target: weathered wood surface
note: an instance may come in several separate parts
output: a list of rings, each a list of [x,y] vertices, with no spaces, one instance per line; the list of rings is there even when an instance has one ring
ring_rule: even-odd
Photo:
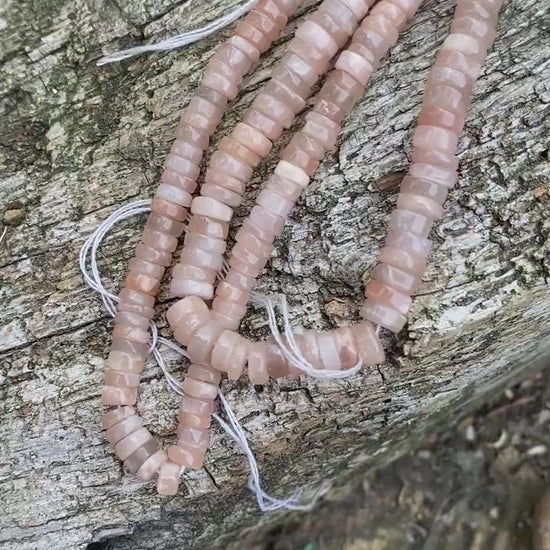
[[[94,63],[101,54],[210,21],[235,2],[116,0],[5,0],[0,6],[0,210],[7,233],[0,255],[0,547],[8,549],[79,548],[111,540],[113,548],[225,548],[240,530],[260,521],[255,503],[246,489],[246,463],[226,436],[216,429],[205,469],[185,476],[180,496],[161,500],[151,485],[141,485],[124,472],[98,432],[99,392],[111,325],[96,296],[83,286],[77,264],[78,251],[89,232],[119,204],[152,196],[179,112],[199,81],[213,48],[230,30],[183,51],[141,58],[100,69]],[[287,494],[299,483],[313,489],[325,480],[343,484],[357,468],[382,463],[406,449],[434,424],[467,412],[476,400],[550,355],[549,239],[550,187],[550,78],[549,3],[541,0],[509,0],[504,7],[496,43],[483,71],[461,143],[461,178],[446,204],[446,214],[434,233],[435,248],[423,286],[416,297],[408,327],[397,339],[388,340],[388,363],[353,380],[331,383],[309,381],[272,383],[261,392],[242,383],[224,385],[228,398],[246,428],[272,493]],[[428,2],[374,76],[372,84],[347,122],[336,150],[326,159],[305,198],[300,202],[258,287],[267,292],[285,292],[289,297],[296,323],[324,328],[356,320],[362,285],[374,264],[400,178],[407,165],[407,153],[427,71],[450,25],[452,1]],[[153,431],[167,443],[174,436],[176,396],[170,393],[158,369],[151,365],[142,384],[139,410]],[[144,222],[135,218],[119,227],[103,249],[102,268],[111,287],[117,288]],[[233,126],[283,51],[295,25],[316,3],[309,2],[270,54],[265,57],[225,119],[215,141]],[[246,335],[263,338],[267,333],[264,313],[251,309],[244,325]],[[241,215],[247,212],[257,189],[275,163],[278,148],[258,170]]]

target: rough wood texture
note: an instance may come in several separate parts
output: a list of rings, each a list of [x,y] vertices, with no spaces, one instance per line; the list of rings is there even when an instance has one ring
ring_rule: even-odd
[[[38,2],[6,0],[0,5],[0,207],[7,233],[0,255],[0,548],[12,549],[102,548],[110,539],[114,548],[225,548],[241,529],[275,519],[260,516],[246,487],[246,462],[229,439],[216,428],[205,469],[185,476],[180,496],[161,500],[151,485],[142,485],[123,471],[99,433],[99,392],[111,325],[96,296],[83,286],[76,259],[85,236],[118,205],[153,194],[178,115],[198,82],[213,48],[230,30],[183,51],[140,58],[100,69],[94,65],[101,53],[161,37],[214,18],[235,2],[196,0],[42,0]],[[331,383],[310,381],[274,383],[260,391],[244,384],[225,384],[227,395],[250,437],[270,491],[284,496],[298,484],[314,489],[324,480],[344,487],[358,470],[384,463],[408,449],[437,422],[449,421],[470,410],[476,401],[550,355],[549,229],[550,199],[549,125],[550,82],[549,3],[538,0],[509,0],[502,14],[497,41],[480,79],[461,144],[461,178],[446,204],[446,214],[434,233],[435,248],[425,280],[414,303],[410,322],[398,339],[387,340],[388,362],[354,380]],[[452,1],[428,2],[375,75],[370,87],[348,121],[336,151],[326,159],[305,198],[297,206],[258,289],[287,293],[296,323],[324,328],[356,320],[364,281],[374,264],[402,173],[427,71],[450,25]],[[141,387],[140,413],[165,444],[174,436],[176,396],[170,393],[158,369],[151,364]],[[144,222],[136,219],[120,226],[103,248],[102,268],[111,286],[116,289]],[[296,20],[270,54],[265,57],[224,120],[215,142],[235,123],[283,51]],[[264,337],[267,333],[265,314],[252,308],[243,326],[247,336]],[[241,214],[246,213],[256,192],[277,159],[278,148],[258,171]],[[298,16],[303,17],[316,4],[310,1]]]

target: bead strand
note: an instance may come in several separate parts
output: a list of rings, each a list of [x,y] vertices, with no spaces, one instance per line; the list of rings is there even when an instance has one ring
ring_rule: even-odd
[[[172,447],[167,454],[162,451],[131,406],[136,402],[140,376],[149,350],[148,326],[154,315],[154,303],[165,269],[169,266],[179,238],[184,230],[184,223],[197,183],[199,165],[210,138],[221,119],[228,101],[235,98],[243,78],[286,25],[287,19],[298,7],[302,0],[261,0],[236,28],[235,35],[220,47],[210,61],[202,84],[182,114],[159,187],[151,204],[151,212],[140,243],[130,264],[124,287],[120,293],[111,349],[101,397],[103,405],[119,407],[106,413],[102,420],[108,439],[114,446],[115,452],[130,471],[137,471],[138,478],[145,480],[159,472],[158,491],[162,494],[176,494],[182,464],[176,459],[183,453],[189,454],[188,467],[196,467],[196,449],[204,449],[208,442],[208,432],[202,427],[205,423],[189,417],[195,411],[205,411],[194,402],[195,410],[188,402],[182,403],[182,413],[190,423],[190,429],[179,434],[180,452],[177,457]],[[209,383],[194,377],[206,377],[205,372],[192,369],[185,384],[185,388]],[[213,400],[216,396],[219,373],[212,371],[214,393],[210,391],[210,412],[213,412]]]
[[[442,206],[449,191],[457,181],[458,158],[455,154],[460,134],[463,128],[473,86],[496,33],[495,27],[502,0],[459,0],[454,16],[450,34],[443,43],[428,77],[421,110],[413,140],[412,162],[407,176],[403,179],[395,210],[391,215],[388,235],[377,266],[365,290],[366,301],[361,312],[363,318],[398,333],[403,327],[412,301],[411,296],[420,283],[432,243],[427,237],[435,220],[441,218],[443,211]]]

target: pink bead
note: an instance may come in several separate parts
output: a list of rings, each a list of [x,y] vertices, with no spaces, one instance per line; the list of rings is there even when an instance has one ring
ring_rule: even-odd
[[[286,25],[288,18],[288,16],[283,6],[279,5],[278,1],[272,0],[260,0],[255,6],[255,10],[264,14],[271,18],[275,23],[280,32]]]
[[[355,366],[359,360],[359,355],[357,351],[357,346],[354,339],[353,334],[349,327],[342,327],[332,331],[333,337],[338,351],[339,359],[342,369],[346,370]]]
[[[234,156],[218,150],[212,156],[210,162],[211,168],[221,171],[244,182],[249,180],[253,172],[252,166],[246,164]]]
[[[205,399],[214,400],[217,396],[218,390],[218,386],[201,381],[195,380],[191,378],[185,378],[183,385],[183,389],[186,394],[192,397],[200,399]]]
[[[343,119],[347,116],[363,92],[363,87],[357,79],[346,71],[338,70],[333,70],[323,86],[318,96],[313,111],[323,115],[335,123],[339,125]],[[354,55],[358,55],[349,50],[345,50]]]
[[[259,93],[256,97],[252,105],[253,108],[265,114],[271,118],[279,122],[283,128],[290,128],[294,120],[294,113],[291,108],[290,108],[281,101],[267,93]]]
[[[400,192],[397,203],[397,208],[417,213],[432,220],[439,219],[443,216],[443,210],[441,204],[438,203],[427,197],[426,197],[412,193],[408,193]]]
[[[454,87],[462,93],[466,95],[470,94],[473,86],[473,80],[465,72],[449,67],[435,65],[430,71],[426,84],[426,86],[435,86],[440,85]]]
[[[365,296],[374,303],[391,308],[403,315],[407,315],[413,300],[408,296],[399,292],[394,289],[375,280],[371,280],[366,287],[365,292]]]
[[[166,463],[168,459],[166,454],[163,450],[158,450],[152,455],[141,465],[137,471],[136,476],[140,481],[149,481],[158,473],[162,466]]]
[[[196,364],[192,364],[189,368],[186,375],[187,376],[193,379],[202,381],[217,385],[219,385],[221,378],[221,374],[216,370],[208,366],[200,365]]]
[[[307,43],[309,43],[317,50],[324,53],[328,58],[332,58],[338,50],[338,44],[330,34],[318,24],[307,19],[295,32],[295,36]]]
[[[192,362],[202,365],[210,364],[211,353],[215,343],[223,331],[223,327],[222,327],[216,323],[206,323],[199,327],[192,336],[187,347],[187,352]],[[194,396],[198,398],[202,396]]]
[[[329,149],[335,145],[337,138],[341,131],[341,126],[325,116],[315,112],[310,112],[305,116],[306,123],[302,130],[304,134],[317,139],[320,141]]]
[[[385,357],[381,342],[370,322],[365,321],[349,327],[353,335],[359,356],[364,366],[372,366],[384,363]]]
[[[238,123],[231,135],[233,139],[256,153],[261,158],[265,157],[271,149],[272,145],[271,141],[264,136],[261,132],[246,124],[242,123]]]
[[[314,66],[311,65],[299,56],[290,52],[284,55],[280,62],[281,66],[288,69],[288,70],[296,75],[305,83],[310,86],[314,85],[318,79],[319,75]]]
[[[226,281],[223,281],[218,284],[216,291],[216,296],[217,296],[224,300],[236,303],[240,305],[246,305],[248,299],[249,293],[242,289],[231,284]]]
[[[204,462],[204,451],[198,449],[194,449],[188,446],[184,447],[179,445],[175,445],[168,448],[168,458],[175,463],[189,469],[201,469]]]
[[[246,227],[249,231],[253,232],[256,237],[260,240],[270,245],[275,241],[275,235],[265,228],[260,226],[256,223],[252,222],[250,218],[246,218],[243,222],[243,227]]]
[[[390,228],[397,231],[410,231],[424,237],[428,235],[432,226],[433,220],[423,215],[398,208],[392,212],[390,219]]]
[[[458,135],[462,130],[464,123],[464,115],[455,113],[437,106],[429,107],[424,106],[421,111],[418,121],[418,125],[426,125],[437,126],[452,131]]]
[[[140,328],[116,324],[113,330],[113,338],[118,338],[132,341],[145,344],[149,342],[149,333],[145,330],[140,329]]]
[[[405,12],[409,18],[412,18],[418,9],[421,4],[423,0],[385,0],[389,3],[397,6]]]
[[[142,260],[136,258],[132,258],[128,264],[129,270],[146,275],[159,279],[163,276],[165,269],[164,267],[148,261]]]
[[[187,159],[173,154],[169,154],[167,158],[166,165],[166,169],[171,170],[182,176],[184,176],[190,179],[195,180],[198,176],[200,172],[199,166],[191,161]]]
[[[191,447],[196,449],[200,449],[203,453],[207,450],[210,440],[210,430],[201,429],[185,426],[180,426],[178,429],[178,445],[187,448]]]
[[[175,132],[176,138],[191,143],[196,147],[202,150],[208,148],[210,132],[207,130],[190,125],[184,121],[182,121],[177,125]]]
[[[152,248],[167,252],[174,252],[177,247],[178,240],[174,237],[151,229],[146,227],[143,233],[142,240],[143,244]]]
[[[482,60],[486,54],[486,50],[481,41],[472,36],[466,34],[452,33],[446,38],[441,47],[442,50],[450,50],[462,52],[466,55],[470,55],[478,59]]]
[[[294,203],[300,196],[303,190],[300,185],[284,177],[274,174],[269,179],[265,188],[274,191],[278,194],[286,198]]]
[[[154,317],[155,313],[154,309],[143,306],[138,305],[128,302],[120,301],[117,307],[117,311],[131,313],[147,319],[149,321]],[[125,324],[124,322],[120,324]],[[130,324],[135,324],[134,322]]]
[[[436,182],[450,189],[454,186],[457,180],[457,174],[455,169],[429,164],[413,163],[409,169],[409,176]]]
[[[233,45],[246,55],[250,59],[253,64],[259,60],[260,54],[259,49],[247,40],[242,37],[237,35],[233,35],[228,41],[229,44]]]
[[[101,422],[103,430],[107,430],[116,424],[117,424],[126,418],[134,415],[137,413],[133,407],[118,407],[105,413],[101,417]]]
[[[233,270],[229,270],[228,274],[224,280],[227,283],[247,291],[251,290],[255,283],[255,279],[247,276],[241,273],[239,273]]]
[[[145,362],[144,357],[137,357],[128,353],[119,351],[111,351],[108,357],[107,364],[111,369],[123,372],[130,372],[141,373],[143,370]]]
[[[149,326],[150,319],[132,312],[118,311],[116,315],[114,320],[115,324],[119,324],[131,326],[135,326],[143,330],[147,330]]]
[[[361,28],[365,30],[370,30],[382,37],[384,42],[383,50],[387,50],[397,42],[398,36],[398,29],[387,19],[382,15],[371,15],[369,17],[365,18],[361,24]]]
[[[105,437],[110,444],[114,445],[143,426],[143,422],[136,414],[123,419],[118,423],[108,429],[105,433]]]
[[[138,373],[126,372],[114,370],[108,370],[105,374],[104,383],[106,386],[126,388],[124,387],[138,387],[140,383],[140,374]]]
[[[307,20],[316,23],[328,33],[335,41],[339,50],[348,40],[350,35],[337,23],[330,13],[319,9],[312,14]]]
[[[432,246],[432,241],[409,232],[402,232],[389,230],[385,244],[389,247],[405,250],[425,260],[428,256]]]
[[[318,75],[325,73],[328,68],[330,58],[325,54],[327,53],[318,50],[309,43],[305,42],[299,38],[295,37],[289,42],[288,51],[295,54],[306,62],[314,71]],[[300,99],[301,98],[305,97],[299,94]]]
[[[165,169],[162,174],[161,178],[161,182],[165,184],[170,185],[174,187],[180,188],[187,192],[191,194],[195,191],[197,186],[196,179],[180,174],[173,170]]]
[[[340,55],[335,65],[336,69],[344,71],[348,73],[364,86],[366,85],[372,74],[374,69],[370,63],[363,57],[349,50],[344,50]]]
[[[193,313],[202,312],[206,315],[208,312],[208,308],[204,302],[204,301],[197,297],[190,296],[177,301],[169,307],[166,313],[166,317],[169,324],[173,329],[188,315]]]
[[[187,346],[198,329],[212,320],[209,312],[195,311],[182,318],[176,326],[174,332],[174,338],[183,345]]]
[[[216,342],[212,354],[212,367],[222,372],[226,372],[230,380],[237,380],[241,375],[248,356],[248,347],[245,340],[241,336],[235,332],[230,330],[224,330]]]
[[[412,194],[430,199],[440,205],[444,202],[448,192],[447,188],[434,182],[424,180],[409,176],[406,176],[401,183],[401,192],[405,194]]]
[[[164,267],[168,267],[171,262],[172,256],[169,252],[157,250],[157,249],[149,247],[143,244],[138,244],[136,248],[135,256],[139,259],[154,263],[160,265]]]
[[[196,164],[200,163],[203,155],[203,151],[202,149],[187,141],[179,139],[176,139],[171,146],[170,153],[176,156],[182,157],[188,159]]]
[[[185,245],[191,248],[199,248],[205,251],[215,254],[222,254],[226,251],[227,242],[222,239],[209,236],[203,235],[188,231],[184,240]]]
[[[187,209],[179,205],[163,199],[155,198],[151,203],[151,211],[178,221],[184,221],[187,216]]]
[[[182,189],[172,186],[164,184],[161,184],[157,190],[155,197],[158,199],[166,200],[172,202],[181,206],[188,207],[191,205],[192,197],[189,193]]]
[[[113,338],[111,346],[111,353],[115,352],[120,353],[126,354],[135,358],[140,359],[145,359],[145,358],[149,352],[149,346],[150,345],[123,339],[117,338]],[[117,370],[126,370],[126,369],[111,367]],[[108,366],[111,366],[110,362]]]
[[[183,250],[179,261],[183,264],[187,264],[215,271],[220,271],[223,266],[223,254],[217,253],[200,248],[191,248],[190,246],[186,246]]]
[[[256,153],[244,145],[230,137],[223,137],[219,145],[218,149],[238,159],[253,168],[257,166],[261,160],[261,157]]]
[[[306,172],[302,169],[296,166],[285,160],[280,160],[275,169],[275,174],[290,180],[294,182],[304,189],[309,184],[310,178]]]
[[[384,264],[379,264],[374,268],[372,275],[373,278],[385,284],[406,295],[412,295],[414,291],[418,288],[420,281],[418,277],[414,275],[392,266]]]
[[[433,150],[424,149],[416,147],[413,150],[411,157],[412,163],[421,164],[431,164],[455,170],[458,168],[458,159],[456,155]]]
[[[233,44],[226,42],[220,46],[214,55],[211,59],[227,64],[233,70],[241,77],[249,71],[252,67],[253,62],[251,60],[246,54]]]
[[[246,124],[261,132],[265,137],[271,141],[276,141],[281,136],[283,129],[282,124],[278,121],[277,121],[254,108],[249,108],[246,112],[243,121]]]
[[[364,319],[368,320],[377,325],[380,325],[396,333],[400,332],[406,322],[406,317],[393,309],[389,307],[375,303],[371,300],[367,300],[361,310],[361,314]]]
[[[159,495],[171,496],[177,494],[181,472],[181,468],[180,465],[170,462],[165,462],[160,466],[157,484],[157,491]]]
[[[426,258],[418,255],[416,255],[409,250],[395,247],[387,246],[381,249],[380,262],[400,269],[419,278],[424,274],[426,263]]]
[[[327,370],[341,370],[342,366],[337,345],[332,331],[328,331],[326,332],[320,332],[316,334],[319,356],[321,363],[320,368]]]
[[[119,298],[121,302],[126,302],[138,305],[145,306],[150,308],[154,306],[155,300],[154,298],[148,295],[139,292],[124,288],[119,294]]]
[[[311,93],[311,89],[312,85],[302,79],[299,75],[295,73],[286,66],[279,64],[277,64],[271,75],[271,78],[284,83],[286,86],[299,95],[304,98],[308,97]]]
[[[263,189],[257,199],[257,203],[265,208],[277,216],[286,217],[294,205],[294,202],[268,189]]]
[[[216,127],[222,119],[224,109],[212,102],[202,97],[196,96],[191,99],[191,100],[187,109],[194,114],[200,115],[211,122],[211,127]]]
[[[125,287],[154,296],[157,294],[160,287],[160,278],[153,277],[130,270],[127,274],[124,283]]]
[[[266,352],[266,345],[263,341],[259,343],[254,343],[250,344],[248,355],[248,373],[251,384],[263,385],[268,383],[269,379],[269,374],[267,369]]]
[[[252,209],[249,216],[251,221],[271,234],[275,236],[279,236],[283,232],[285,219],[272,213],[260,205],[255,205]]]
[[[210,416],[214,411],[214,404],[212,400],[207,400],[199,399],[192,397],[188,395],[183,395],[180,402],[180,412],[190,414],[201,416]]]
[[[276,22],[264,13],[254,8],[246,17],[246,22],[250,24],[267,36],[271,42],[276,39],[280,31],[282,30]]]
[[[152,437],[147,428],[141,427],[129,434],[116,444],[114,448],[115,452],[121,461],[129,457],[132,453],[152,439]]]
[[[206,282],[212,284],[215,282],[217,271],[212,269],[192,265],[185,263],[187,264],[177,264],[174,268],[172,275],[174,279],[189,279],[196,281]]]
[[[441,128],[435,126],[419,125],[415,132],[413,140],[413,146],[426,149],[434,149],[442,152],[451,154],[455,152],[458,142],[458,134],[449,130]]]
[[[281,159],[302,170],[309,176],[313,175],[318,167],[319,161],[292,143],[289,143],[284,149],[281,155]]]
[[[231,101],[237,97],[238,93],[238,86],[234,83],[225,77],[209,69],[203,79],[203,84],[210,87],[215,90],[221,93]]]
[[[234,302],[225,300],[218,296],[213,300],[212,305],[212,309],[213,313],[219,314],[225,318],[240,322],[245,315],[247,310],[246,305],[242,305]],[[229,327],[223,327],[226,328],[231,328]]]
[[[180,297],[189,296],[196,296],[207,300],[212,298],[214,292],[214,288],[212,284],[203,280],[183,279],[185,278],[177,279],[173,278],[171,282],[170,291],[171,296],[176,296]]]
[[[319,10],[328,13],[344,31],[347,36],[351,36],[356,29],[358,24],[358,20],[352,10],[339,0],[324,0],[319,7]]]
[[[311,366],[318,369],[322,368],[319,350],[319,346],[317,336],[317,331],[310,330],[296,337],[297,343],[302,355]]]
[[[229,226],[227,222],[218,221],[205,216],[194,215],[188,225],[188,231],[194,234],[201,235],[223,240],[227,238]]]
[[[266,362],[268,373],[271,378],[278,379],[287,376],[289,373],[289,367],[287,362],[277,344],[268,340],[266,343]]]
[[[353,12],[357,21],[361,21],[365,17],[368,12],[369,8],[374,2],[367,0],[341,0],[341,2]]]
[[[397,4],[393,4],[389,2],[380,2],[374,6],[371,11],[371,15],[381,15],[391,22],[393,26],[399,30],[402,30],[406,23],[408,18],[407,13],[399,6]]]
[[[240,36],[252,44],[262,53],[268,49],[272,42],[271,38],[263,33],[258,29],[247,22],[247,17],[245,20],[238,24],[234,32],[238,36]]]
[[[446,67],[458,70],[468,75],[469,78],[473,81],[478,77],[481,68],[482,62],[479,58],[474,56],[465,54],[459,51],[448,49],[441,49],[436,58],[435,67]]]
[[[196,215],[209,217],[223,222],[229,222],[231,219],[234,211],[228,206],[210,197],[196,197],[191,204],[191,212]]]
[[[258,255],[268,258],[274,249],[272,244],[261,240],[258,235],[255,234],[245,226],[242,226],[237,233],[235,239],[242,247],[252,251]]]

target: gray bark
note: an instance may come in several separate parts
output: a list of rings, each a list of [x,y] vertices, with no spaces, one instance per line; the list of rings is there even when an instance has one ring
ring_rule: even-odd
[[[99,299],[83,286],[76,260],[84,239],[117,205],[153,195],[178,115],[197,85],[215,45],[231,34],[231,28],[183,51],[144,57],[104,68],[94,65],[101,53],[168,36],[188,26],[198,26],[227,10],[235,1],[113,0],[5,0],[0,7],[0,210],[7,233],[0,255],[0,548],[17,549],[85,548],[89,543],[110,541],[115,548],[226,548],[242,529],[261,523],[300,521],[296,516],[261,517],[246,486],[247,463],[229,439],[216,427],[204,470],[185,474],[179,496],[161,500],[152,484],[141,484],[124,472],[99,431],[99,394],[111,327]],[[329,502],[363,470],[383,464],[411,448],[438,423],[451,422],[511,380],[538,365],[550,355],[549,229],[550,197],[549,129],[550,78],[549,3],[537,0],[506,1],[496,42],[483,69],[460,145],[460,180],[446,202],[445,215],[432,234],[435,245],[422,287],[415,298],[408,325],[397,338],[386,338],[387,363],[352,380],[328,383],[311,380],[272,382],[261,391],[242,382],[222,386],[246,430],[271,493],[287,495],[299,484],[313,491],[324,480],[335,485],[326,497]],[[408,165],[407,154],[427,72],[451,22],[452,1],[427,2],[378,70],[349,119],[336,149],[322,164],[313,183],[295,210],[257,289],[289,296],[295,324],[325,329],[357,320],[363,284],[375,263],[400,180]],[[174,438],[177,397],[170,392],[157,367],[149,365],[140,390],[139,411],[152,431],[167,444]],[[110,288],[117,289],[142,229],[144,219],[134,219],[117,227],[102,250],[101,267]],[[270,53],[264,57],[224,119],[214,144],[235,124],[280,57],[296,25],[316,4],[309,1]],[[234,225],[247,213],[260,186],[275,165],[279,147],[257,171]],[[268,334],[265,313],[251,307],[242,332],[256,340]],[[160,313],[169,301],[165,288],[160,298]]]

